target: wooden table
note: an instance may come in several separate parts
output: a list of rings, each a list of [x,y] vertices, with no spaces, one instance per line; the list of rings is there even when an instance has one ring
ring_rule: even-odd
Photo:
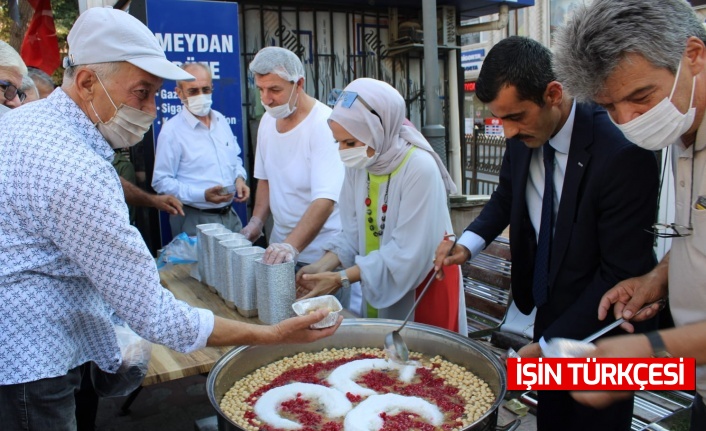
[[[180,353],[161,345],[153,344],[152,354],[148,372],[142,384],[144,386],[160,383],[185,377],[209,372],[217,360],[234,347],[207,347],[188,354]],[[256,318],[245,318],[232,309],[227,307],[224,301],[217,294],[213,293],[203,284],[188,275],[192,265],[174,265],[174,267],[160,271],[162,285],[173,293],[176,298],[184,301],[190,305],[211,310],[218,316],[250,323],[262,323]]]

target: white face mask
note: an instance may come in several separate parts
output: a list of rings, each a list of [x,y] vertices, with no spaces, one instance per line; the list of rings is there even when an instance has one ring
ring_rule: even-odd
[[[358,169],[362,169],[368,166],[370,161],[374,158],[369,158],[367,154],[368,144],[363,146],[357,147],[341,150],[339,150],[339,154],[342,161],[345,166],[349,168]]]
[[[209,114],[212,104],[212,94],[200,94],[195,96],[191,96],[187,98],[187,103],[185,104],[188,110],[194,115],[198,117],[203,117]]]
[[[99,121],[95,124],[102,135],[113,149],[125,148],[133,146],[142,140],[146,132],[148,131],[156,117],[150,114],[123,104],[117,107],[108,93],[97,74],[96,76],[101,86],[105,92],[116,111],[113,117],[106,122],[104,122],[97,113],[91,100],[90,103],[92,108]]]
[[[680,61],[675,77],[674,84],[669,97],[665,97],[662,101],[645,113],[622,125],[618,124],[609,116],[611,120],[623,133],[628,140],[647,150],[656,151],[666,147],[677,141],[692,125],[694,121],[696,110],[693,103],[695,84],[695,76],[692,83],[690,107],[684,115],[677,109],[671,101],[675,91],[679,77],[681,66]]]
[[[293,96],[297,88],[297,84],[295,82],[292,92],[288,101],[284,104],[278,106],[272,107],[264,104],[261,99],[261,103],[264,108],[273,118],[278,119],[286,118],[292,114],[296,111],[296,104],[298,100],[298,92],[297,97],[294,102],[293,107],[290,107],[290,103]]]

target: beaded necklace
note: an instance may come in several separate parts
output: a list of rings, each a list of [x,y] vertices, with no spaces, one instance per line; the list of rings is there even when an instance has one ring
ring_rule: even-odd
[[[374,237],[381,237],[384,231],[385,227],[386,214],[388,207],[387,203],[388,201],[388,195],[391,176],[391,172],[388,176],[383,205],[381,206],[382,214],[380,228],[378,231],[375,231],[375,227],[374,220],[372,216],[372,210],[370,207],[372,203],[370,196],[370,176],[368,172],[367,177],[367,195],[365,199],[366,211],[369,230],[373,232]]]

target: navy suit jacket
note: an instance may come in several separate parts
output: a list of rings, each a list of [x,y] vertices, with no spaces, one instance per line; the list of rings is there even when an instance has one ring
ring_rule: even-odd
[[[629,142],[612,123],[603,109],[595,105],[577,103],[575,117],[561,199],[556,219],[550,259],[549,301],[537,310],[534,329],[535,339],[558,337],[581,339],[606,325],[612,318],[602,322],[597,319],[598,305],[603,294],[623,279],[644,274],[657,264],[653,251],[653,236],[644,231],[652,226],[655,218],[658,187],[658,165],[654,154]],[[532,150],[519,140],[509,138],[501,169],[499,185],[480,215],[466,229],[480,235],[488,245],[509,223],[512,264],[512,292],[515,303],[524,314],[530,313],[534,306],[532,290],[536,242],[535,230],[530,220],[525,196]]]

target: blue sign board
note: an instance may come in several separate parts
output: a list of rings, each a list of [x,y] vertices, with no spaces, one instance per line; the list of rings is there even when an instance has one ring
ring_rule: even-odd
[[[461,56],[461,67],[466,71],[479,70],[483,60],[485,56],[485,49],[476,49],[472,50],[462,51]]]
[[[238,14],[238,3],[183,0],[146,0],[147,25],[156,36],[169,60],[179,65],[188,62],[199,62],[206,63],[212,71],[214,91],[212,108],[223,114],[228,122],[241,148],[241,158],[245,159],[243,144],[243,130],[241,92],[241,77]],[[157,96],[157,118],[153,126],[155,146],[162,125],[180,111],[184,107],[175,92],[176,82],[165,80],[161,90]],[[161,213],[163,242],[167,242],[171,233],[166,229],[168,216]],[[233,204],[244,225],[247,217],[245,203]]]

